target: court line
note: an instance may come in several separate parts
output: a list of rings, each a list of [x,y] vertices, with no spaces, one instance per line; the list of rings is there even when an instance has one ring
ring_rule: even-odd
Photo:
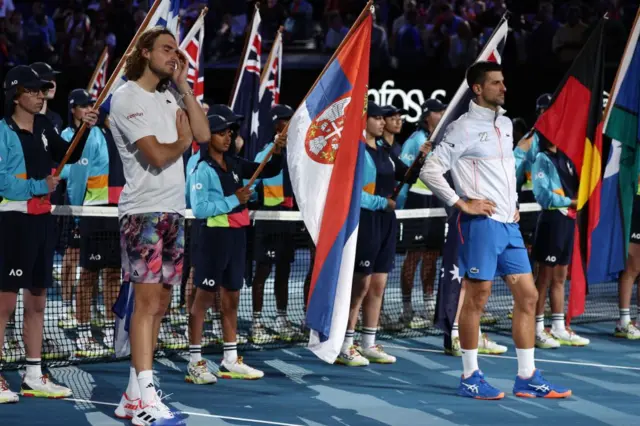
[[[623,366],[581,362],[573,361],[542,359],[536,358],[535,362],[543,362],[560,364],[575,365],[589,367],[616,369],[640,371],[640,367]],[[393,345],[385,345],[386,348],[400,349],[404,350],[413,351],[434,353],[443,354],[443,350],[419,348],[415,348]],[[509,359],[517,360],[516,356],[477,354],[478,356],[485,357]]]
[[[224,420],[230,420],[256,423],[273,425],[280,426],[302,426],[304,425],[277,422],[261,420],[244,418],[225,416],[202,413],[197,413],[182,411],[182,413],[187,414],[191,416],[198,416],[212,418],[218,418]],[[69,398],[64,398],[63,400],[76,402],[96,404],[96,405],[117,406],[119,405],[117,403],[113,403],[97,401],[81,399]]]

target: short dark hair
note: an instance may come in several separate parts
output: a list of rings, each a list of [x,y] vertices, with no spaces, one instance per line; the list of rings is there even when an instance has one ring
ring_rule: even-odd
[[[502,66],[495,62],[484,61],[480,61],[475,63],[468,68],[466,72],[466,79],[470,89],[473,85],[478,84],[482,85],[486,78],[486,74],[489,72],[502,71]]]

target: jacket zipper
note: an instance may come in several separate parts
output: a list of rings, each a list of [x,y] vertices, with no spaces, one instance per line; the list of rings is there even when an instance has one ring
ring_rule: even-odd
[[[511,208],[512,208],[511,203],[511,197],[509,176],[504,165],[504,156],[501,141],[501,134],[499,129],[496,125],[496,121],[494,119],[494,129],[498,138],[498,144],[500,152],[501,158],[501,164],[507,180],[507,191],[509,203],[509,207],[507,220],[512,217]]]

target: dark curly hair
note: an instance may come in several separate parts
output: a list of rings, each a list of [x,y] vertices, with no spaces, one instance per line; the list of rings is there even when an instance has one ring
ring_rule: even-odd
[[[143,50],[151,50],[155,42],[158,37],[165,34],[175,38],[174,34],[169,30],[164,27],[156,26],[145,31],[137,40],[133,50],[126,58],[124,73],[128,81],[135,81],[141,78],[148,64],[148,60],[143,55]],[[161,91],[164,90],[168,87],[169,80],[167,79],[161,81],[157,88]]]

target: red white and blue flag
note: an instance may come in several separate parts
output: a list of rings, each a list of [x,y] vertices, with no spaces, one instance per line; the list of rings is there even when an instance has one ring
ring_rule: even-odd
[[[309,349],[326,362],[333,363],[337,357],[344,339],[348,320],[359,219],[365,146],[363,133],[366,125],[365,106],[369,75],[369,61],[372,25],[370,13],[351,33],[323,72],[305,100],[291,119],[288,134],[287,160],[293,188],[304,222],[316,246],[316,252],[306,316],[306,326],[311,329]]]
[[[100,57],[95,70],[92,81],[90,81],[88,91],[93,101],[96,101],[104,88],[106,87],[109,58],[108,48],[106,46],[103,52]]]
[[[440,284],[438,291],[435,325],[445,333],[445,338],[450,335],[457,310],[461,286],[461,279],[458,266],[458,253],[460,242],[459,230],[457,225],[458,212],[448,219],[449,225],[443,255]],[[469,105],[474,96],[465,79],[461,84],[451,101],[438,125],[431,136],[433,144],[437,144],[442,140],[447,126],[468,111]],[[501,63],[501,57],[509,30],[507,20],[503,18],[486,44],[476,61],[488,61]]]
[[[191,87],[197,100],[202,104],[204,93],[204,71],[202,65],[202,47],[204,43],[205,30],[204,25],[204,15],[201,15],[192,26],[189,32],[182,41],[179,48],[186,53],[189,68],[188,72],[187,81]]]
[[[164,27],[170,30],[173,34],[177,36],[178,28],[178,20],[181,0],[155,0],[153,7],[158,4],[143,31],[145,31],[156,26]],[[109,113],[112,94],[123,84],[127,81],[124,74],[125,66],[119,67],[118,74],[114,77],[116,79],[109,89],[108,95],[100,106],[100,108]]]
[[[271,116],[271,110],[272,106],[279,103],[281,80],[282,58],[283,48],[281,32],[278,32],[271,49],[268,62],[264,69],[259,91],[259,127],[258,134],[259,136],[257,148],[259,152],[268,143],[272,141],[274,133],[274,129],[273,120]]]
[[[259,31],[261,20],[259,10],[256,8],[252,22],[252,26],[247,43],[246,51],[242,63],[230,106],[234,113],[245,117],[239,131],[239,135],[244,139],[243,157],[252,161],[258,152],[259,122],[259,94],[261,74],[261,61],[262,39]]]

